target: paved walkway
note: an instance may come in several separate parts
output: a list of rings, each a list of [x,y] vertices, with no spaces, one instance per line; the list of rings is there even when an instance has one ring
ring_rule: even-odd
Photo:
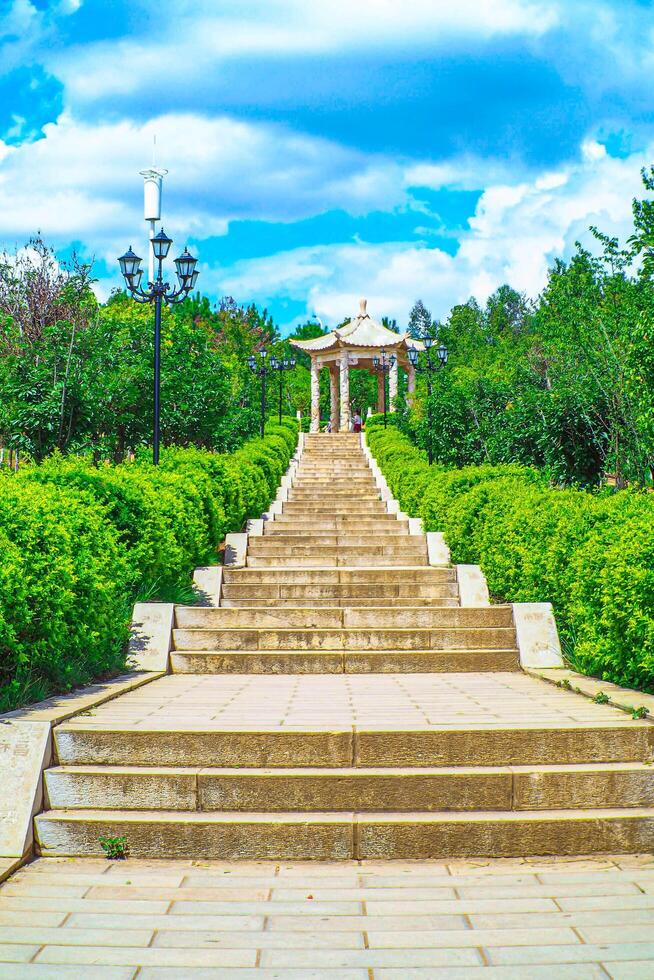
[[[506,726],[580,724],[623,725],[628,717],[621,710],[594,702],[517,671],[478,673],[331,675],[211,675],[171,674],[73,719],[68,724],[79,728],[196,729],[268,729],[293,727],[323,729],[354,725],[389,728],[422,728],[479,724]]]
[[[433,980],[467,977],[491,980],[590,980],[654,978],[654,856],[646,856],[435,862],[243,863],[129,860],[118,864],[96,859],[38,859],[0,886],[0,976],[3,980],[87,978],[107,980],[204,980]]]

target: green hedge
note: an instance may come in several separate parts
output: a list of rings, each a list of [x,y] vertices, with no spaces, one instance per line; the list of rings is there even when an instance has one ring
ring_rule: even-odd
[[[368,443],[403,510],[423,519],[425,530],[443,530],[455,563],[480,563],[494,599],[511,602],[550,601],[554,607],[565,653],[575,669],[624,685],[654,691],[654,494],[634,491],[600,492],[551,488],[540,471],[516,465],[467,467],[454,469],[428,465],[424,453],[393,425],[385,431],[374,417],[367,425]]]
[[[246,519],[265,511],[293,454],[297,441],[297,422],[284,418],[281,425],[268,422],[265,439],[253,439],[231,454],[223,455],[192,448],[163,449],[159,468],[153,467],[146,457],[123,465],[94,467],[88,459],[53,456],[37,467],[27,467],[17,475],[5,470],[0,473],[0,712],[124,670],[130,608],[136,598],[154,598],[171,601],[190,592],[190,577],[195,566],[217,562],[218,548],[226,533],[241,529]]]

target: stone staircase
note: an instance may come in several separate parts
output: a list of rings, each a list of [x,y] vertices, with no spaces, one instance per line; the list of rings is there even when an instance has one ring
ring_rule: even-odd
[[[225,568],[219,607],[177,607],[170,674],[55,729],[56,766],[46,772],[47,811],[36,818],[37,841],[43,854],[97,854],[100,836],[126,836],[133,855],[148,857],[237,858],[428,858],[645,851],[654,845],[653,725],[529,677],[521,669],[511,606],[461,607],[455,567],[429,565],[425,535],[409,533],[409,522],[388,513],[356,435],[310,435],[286,503],[260,536],[249,537],[245,568]]]

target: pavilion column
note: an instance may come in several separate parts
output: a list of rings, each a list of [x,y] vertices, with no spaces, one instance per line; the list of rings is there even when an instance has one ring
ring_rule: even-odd
[[[416,369],[409,363],[407,370],[407,400],[410,406],[413,402],[415,397],[416,375]]]
[[[310,432],[320,432],[320,370],[317,358],[313,357],[311,359],[311,417]]]
[[[341,353],[340,362],[340,431],[344,432],[348,432],[350,428],[350,406],[349,383],[349,365],[347,351]]]
[[[330,385],[330,410],[331,429],[334,433],[339,430],[339,378],[337,372],[334,368],[330,367],[329,373]]]
[[[389,372],[389,384],[388,411],[391,412],[395,410],[395,400],[398,394],[398,362],[396,358]]]
[[[383,413],[384,407],[385,374],[381,371],[377,377],[377,413]]]

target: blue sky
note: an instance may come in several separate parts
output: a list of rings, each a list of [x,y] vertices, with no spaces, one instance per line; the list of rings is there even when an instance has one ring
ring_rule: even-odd
[[[318,6],[302,0],[182,0],[170,5],[140,0],[0,0],[0,242],[11,249],[39,231],[65,255],[74,247],[95,259],[101,297],[118,282],[114,258],[130,243],[145,253],[140,170],[151,162],[154,133],[159,163],[170,171],[164,186],[165,227],[181,247],[188,242],[201,258],[201,286],[207,293],[268,306],[286,332],[314,312],[330,324],[355,311],[358,295],[367,294],[373,314],[395,316],[402,325],[414,300],[420,296],[438,317],[473,293],[482,300],[504,280],[533,295],[542,288],[549,264],[596,224],[612,234],[626,234],[641,166],[654,162],[654,20],[651,3],[626,0],[413,0],[409,6],[386,0],[335,0]]]

